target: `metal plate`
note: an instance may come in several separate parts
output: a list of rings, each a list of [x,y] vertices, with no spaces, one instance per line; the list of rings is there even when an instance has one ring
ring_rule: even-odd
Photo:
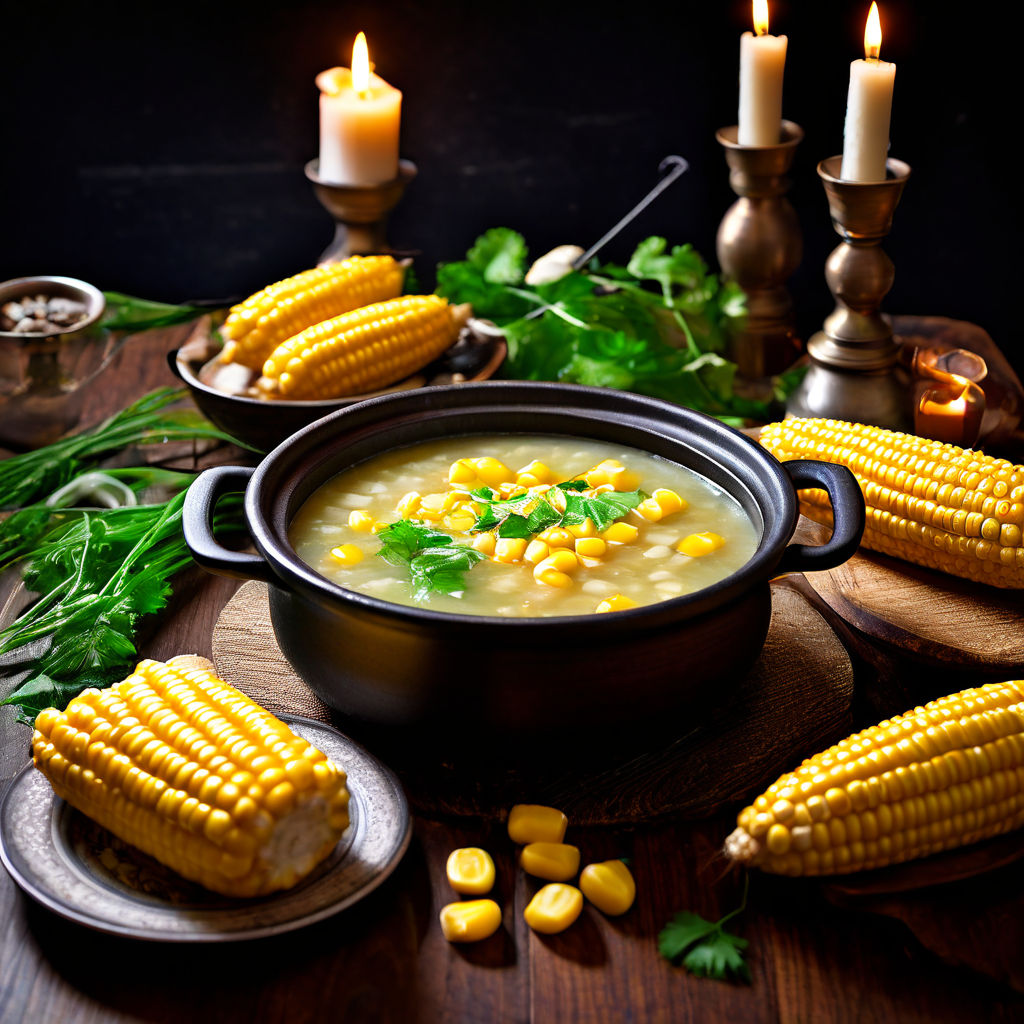
[[[30,764],[12,781],[0,805],[0,857],[17,884],[31,897],[63,917],[99,931],[148,940],[176,942],[214,942],[256,938],[289,931],[337,913],[369,894],[391,874],[408,848],[412,825],[405,796],[395,776],[363,748],[327,725],[295,715],[278,716],[348,773],[350,824],[335,850],[304,882],[287,891],[256,899],[230,900],[188,881],[111,834],[57,797],[45,777]]]

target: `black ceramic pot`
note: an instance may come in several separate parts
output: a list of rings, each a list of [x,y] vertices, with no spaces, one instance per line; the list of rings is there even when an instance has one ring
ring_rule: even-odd
[[[373,399],[331,415],[297,433],[274,450],[257,468],[221,467],[205,471],[189,491],[184,512],[185,538],[197,562],[214,573],[269,582],[272,622],[280,647],[301,677],[334,709],[374,726],[433,730],[430,735],[523,736],[555,726],[581,730],[602,726],[617,729],[639,721],[682,715],[700,699],[726,700],[728,689],[756,659],[766,637],[770,614],[769,580],[781,574],[833,567],[847,559],[857,547],[864,525],[864,503],[854,476],[843,467],[811,461],[780,464],[750,439],[710,418],[678,406],[622,392],[556,384],[505,382],[429,389]],[[504,618],[447,614],[390,603],[337,586],[300,561],[288,541],[287,527],[306,497],[335,474],[382,451],[434,438],[487,433],[557,434],[601,440],[642,449],[688,467],[729,492],[748,513],[761,537],[754,557],[733,575],[697,593],[622,612],[554,618]],[[829,542],[816,548],[790,543],[798,518],[797,487],[822,487],[830,494],[837,524]],[[258,554],[229,551],[214,540],[210,525],[213,507],[223,493],[245,489],[245,516]]]

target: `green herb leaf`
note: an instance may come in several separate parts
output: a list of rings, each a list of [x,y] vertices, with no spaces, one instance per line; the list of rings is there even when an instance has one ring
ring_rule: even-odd
[[[135,333],[153,328],[169,326],[194,320],[207,311],[201,308],[187,305],[175,305],[142,299],[116,292],[104,292],[107,307],[99,324],[108,330],[123,330]]]
[[[420,552],[428,548],[453,544],[452,538],[447,534],[437,531],[421,522],[409,520],[398,520],[383,528],[377,535],[377,539],[381,541],[383,547],[376,554],[391,564],[399,566],[406,565]]]
[[[418,521],[399,520],[383,528],[377,535],[383,546],[377,554],[391,564],[407,568],[414,588],[414,599],[423,601],[432,591],[449,594],[461,592],[465,587],[464,574],[485,556],[470,546],[455,544],[451,536],[440,532]]]
[[[45,674],[41,673],[27,680],[5,699],[0,701],[0,705],[14,705],[17,710],[17,720],[27,725],[31,726],[39,712],[51,706],[62,710],[72,698],[84,688],[78,680],[66,681],[56,680]]]
[[[697,976],[714,978],[720,980],[735,979],[750,982],[751,976],[744,954],[749,942],[725,930],[725,923],[745,911],[749,886],[749,874],[745,879],[741,906],[712,923],[690,911],[678,912],[658,935],[658,950],[663,957],[674,962],[680,960],[683,967]]]
[[[467,254],[467,259],[470,264],[479,270],[484,280],[490,283],[513,285],[521,283],[525,275],[528,252],[523,236],[510,229],[498,227],[489,230],[477,240]]]
[[[593,496],[570,492],[566,494],[566,510],[560,525],[577,525],[590,518],[599,532],[603,532],[614,522],[639,505],[648,496],[644,491],[637,490],[630,492],[609,491]]]
[[[414,599],[423,601],[432,591],[448,594],[461,593],[465,588],[465,573],[485,557],[471,546],[451,544],[447,546],[426,548],[410,561],[410,575],[414,588]]]

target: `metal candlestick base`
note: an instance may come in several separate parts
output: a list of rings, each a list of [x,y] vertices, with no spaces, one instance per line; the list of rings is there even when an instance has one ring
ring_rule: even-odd
[[[740,197],[724,215],[717,233],[717,257],[725,275],[738,283],[747,297],[747,315],[730,339],[730,356],[737,365],[739,374],[748,379],[765,378],[793,364],[800,352],[791,299],[784,283],[801,262],[802,238],[795,212],[784,195],[789,186],[787,174],[804,133],[798,124],[783,120],[780,143],[774,146],[743,146],[737,142],[738,126],[720,129],[715,136],[724,149],[733,191]]]
[[[787,415],[843,419],[900,430],[913,429],[912,391],[907,373],[897,365],[899,347],[879,307],[894,281],[894,264],[879,245],[891,228],[893,215],[911,170],[907,164],[893,159],[887,161],[888,178],[882,182],[853,182],[840,180],[841,155],[821,161],[817,168],[828,198],[833,226],[844,241],[829,255],[825,265],[826,281],[838,304],[806,346],[811,362],[808,374],[787,403]]]
[[[336,262],[354,254],[363,255],[389,251],[386,236],[387,216],[400,200],[407,186],[417,174],[417,168],[411,161],[401,160],[397,177],[381,184],[368,186],[340,185],[322,181],[319,176],[319,159],[314,159],[305,164],[305,175],[313,185],[317,199],[335,221],[336,228],[333,240],[320,256],[319,265]]]

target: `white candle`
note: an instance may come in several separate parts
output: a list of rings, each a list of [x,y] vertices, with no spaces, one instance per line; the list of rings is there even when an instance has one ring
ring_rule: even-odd
[[[352,69],[340,67],[327,70],[317,76],[316,82],[320,90],[320,139],[319,176],[322,181],[345,185],[374,185],[394,179],[398,174],[401,92],[371,71],[365,37],[359,32],[353,51]]]
[[[881,29],[876,2],[872,2],[865,31],[865,60],[854,60],[851,65],[842,162],[840,176],[842,180],[869,182],[885,180],[894,81],[896,65],[878,60],[881,43]]]
[[[781,139],[781,116],[784,67],[788,40],[786,36],[773,36],[768,33],[768,15],[767,0],[753,0],[753,16],[756,33],[746,32],[741,35],[738,139],[739,145],[760,146],[778,145]]]

